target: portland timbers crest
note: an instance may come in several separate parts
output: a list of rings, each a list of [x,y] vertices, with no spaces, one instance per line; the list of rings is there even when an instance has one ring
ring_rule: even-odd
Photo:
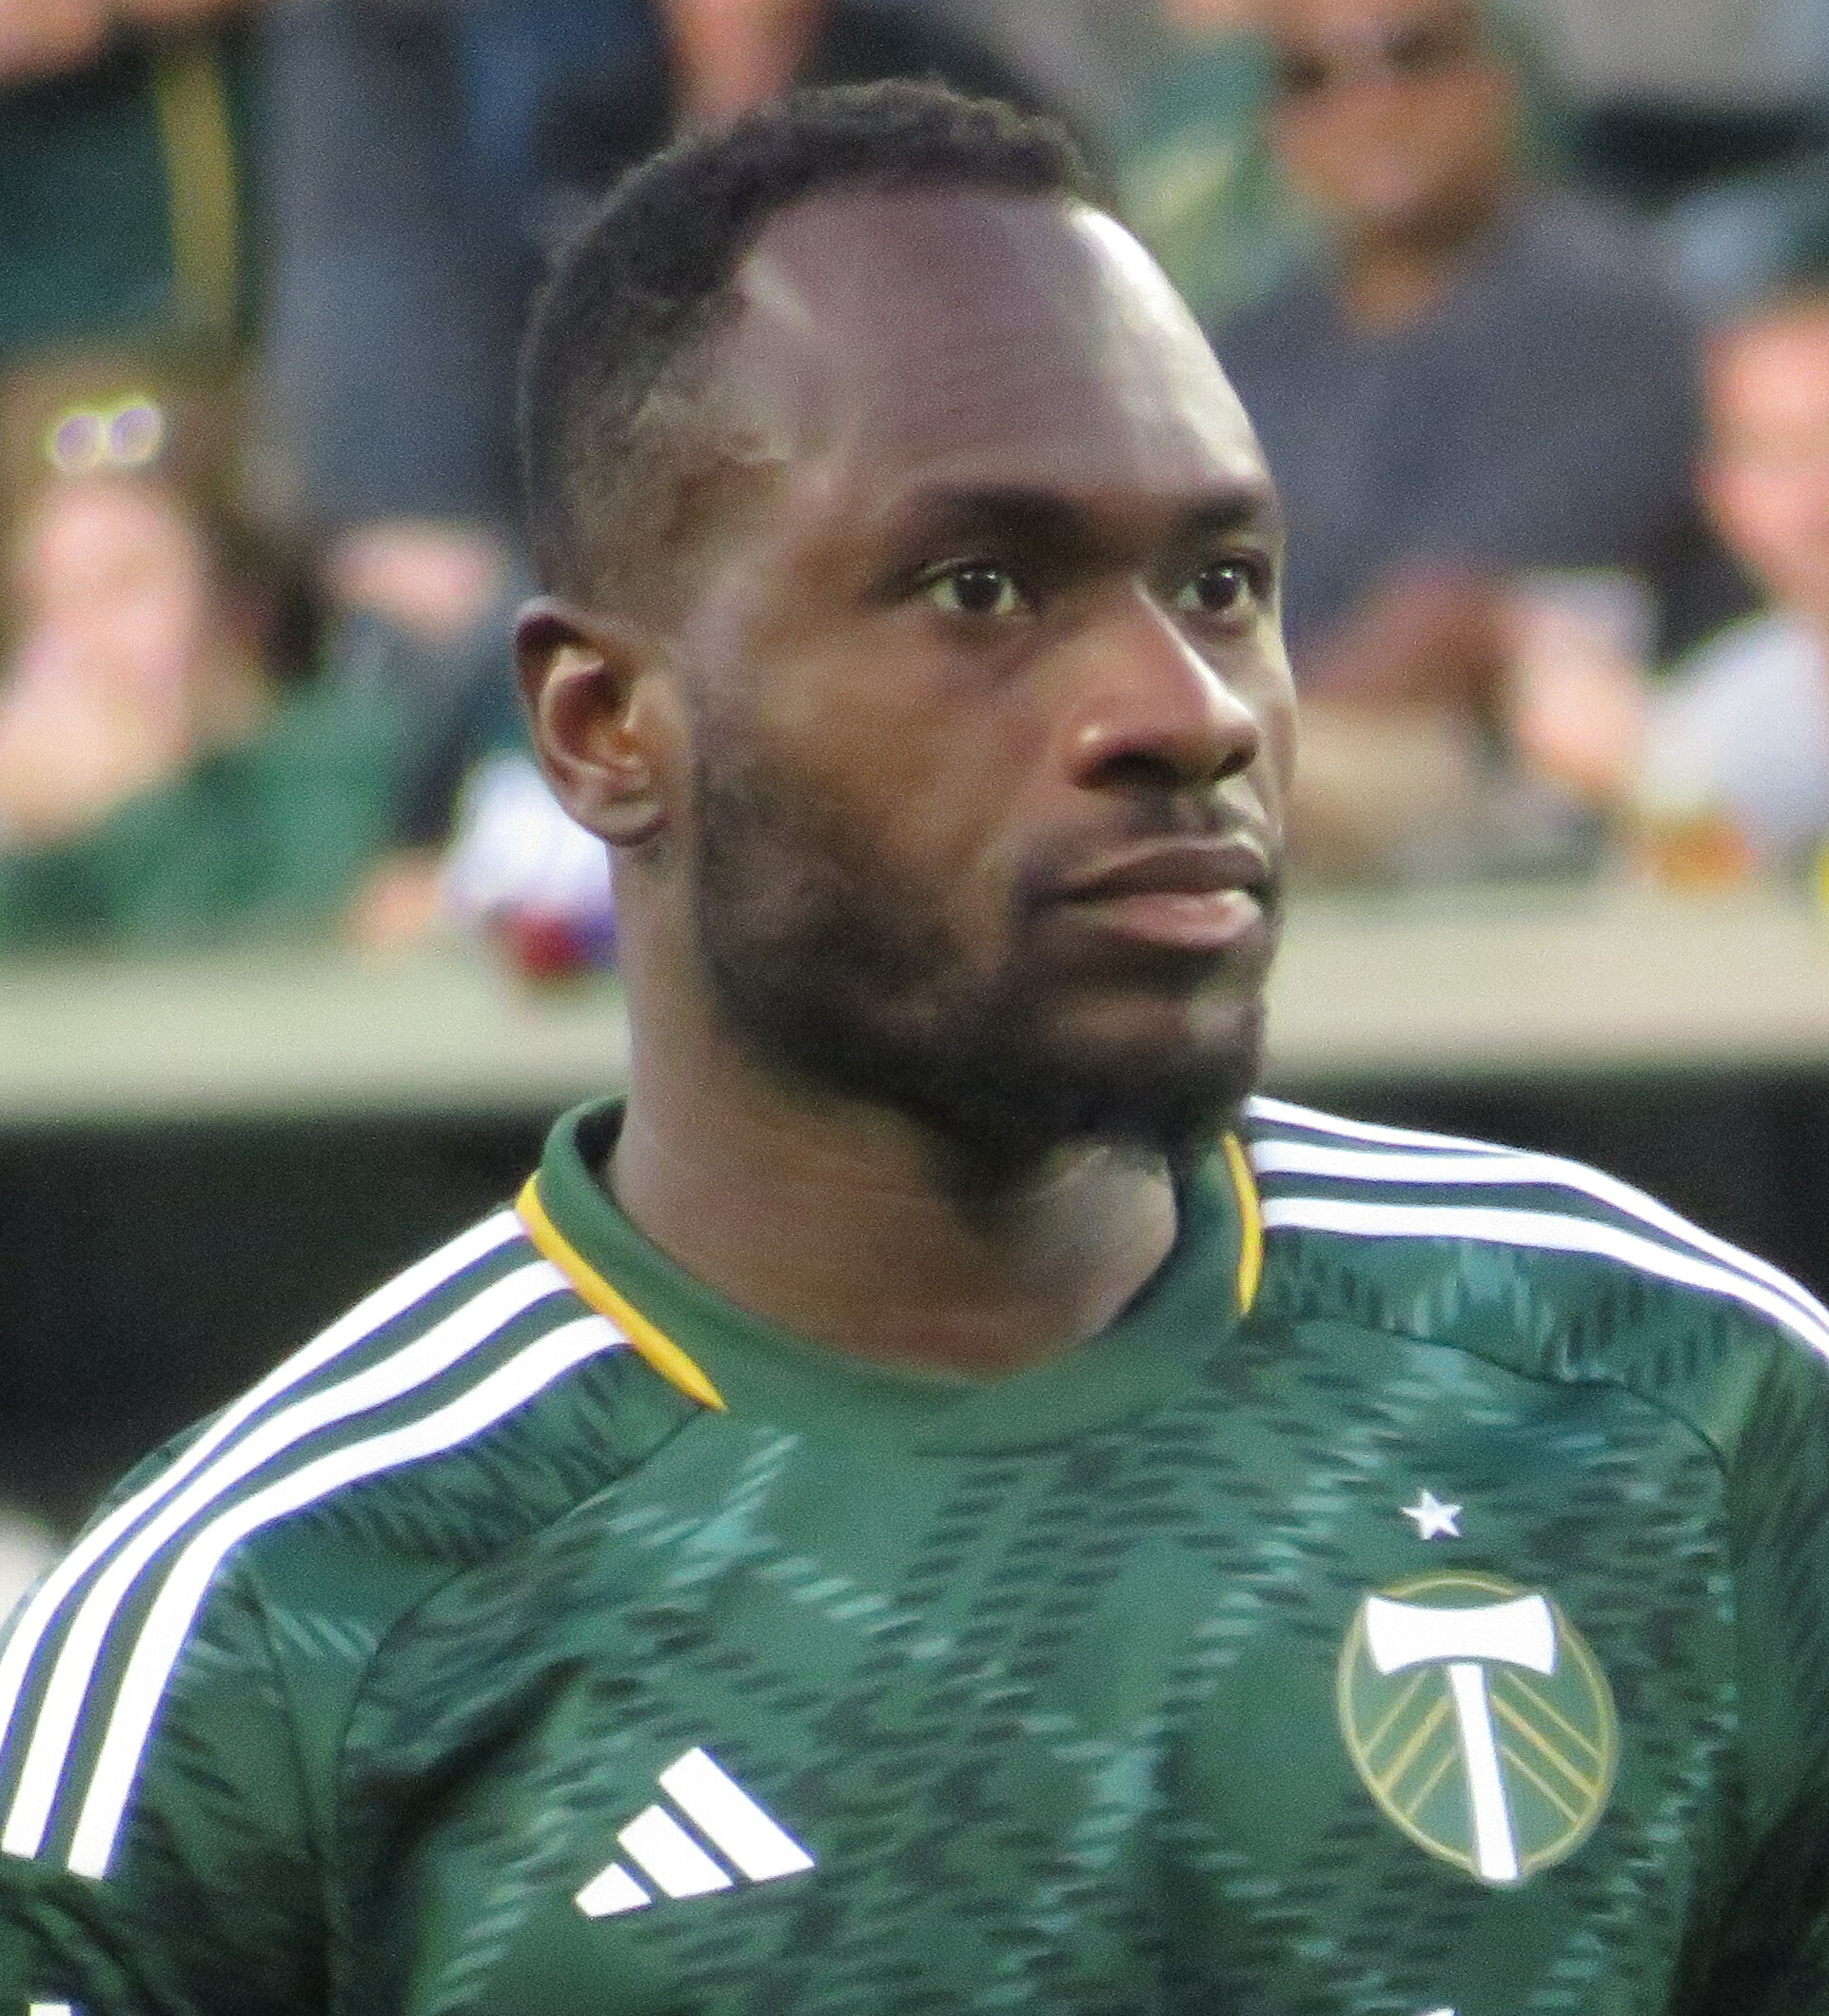
[[[1385,1814],[1420,1848],[1487,1885],[1513,1886],[1571,1855],[1597,1824],[1612,1791],[1618,1753],[1618,1723],[1610,1690],[1595,1655],[1548,1596],[1485,1574],[1452,1571],[1426,1575],[1365,1598],[1347,1635],[1337,1668],[1337,1704],[1345,1744],[1359,1775]]]

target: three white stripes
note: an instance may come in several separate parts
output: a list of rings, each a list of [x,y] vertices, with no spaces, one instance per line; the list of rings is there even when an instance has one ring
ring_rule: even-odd
[[[344,1419],[386,1405],[438,1379],[539,1301],[564,1289],[564,1277],[543,1260],[520,1268],[485,1288],[400,1351],[344,1380],[280,1407],[238,1442],[229,1440],[266,1407],[521,1233],[515,1214],[503,1211],[451,1243],[378,1292],[257,1386],[161,1476],[116,1510],[54,1571],[21,1613],[0,1660],[0,1744],[24,1738],[13,1726],[30,1666],[66,1603],[89,1570],[119,1549],[77,1605],[51,1670],[0,1838],[0,1849],[24,1856],[40,1852],[60,1803],[70,1794],[69,1760],[111,1628],[158,1571],[154,1557],[189,1530],[145,1614],[107,1720],[66,1861],[76,1873],[105,1875],[164,1691],[214,1573],[231,1550],[252,1532],[359,1479],[446,1450],[488,1428],[578,1363],[623,1341],[607,1320],[593,1315],[548,1334],[443,1407],[405,1424],[332,1451],[225,1510],[219,1501],[264,1465]]]
[[[752,1882],[770,1881],[815,1868],[814,1858],[767,1813],[701,1749],[693,1749],[659,1774],[659,1786],[698,1832],[737,1871]],[[732,1888],[736,1878],[664,1805],[649,1806],[617,1835],[619,1847],[658,1889],[675,1900]],[[654,1901],[652,1892],[620,1862],[614,1862],[576,1894],[576,1904],[587,1917],[598,1918],[642,1908]]]
[[[263,1465],[340,1421],[384,1405],[436,1379],[541,1298],[563,1290],[563,1277],[542,1260],[508,1274],[400,1352],[344,1381],[277,1409],[238,1443],[232,1439],[267,1407],[520,1234],[519,1219],[503,1211],[405,1272],[252,1389],[154,1481],[116,1509],[57,1567],[23,1610],[0,1656],[0,1746],[16,1739],[18,1707],[34,1660],[69,1598],[93,1568],[119,1550],[78,1605],[56,1659],[0,1837],[0,1850],[28,1855],[40,1851],[55,1813],[108,1634],[166,1545],[196,1522],[148,1610],[108,1719],[67,1861],[79,1874],[105,1875],[164,1690],[214,1574],[231,1549],[251,1532],[353,1481],[447,1449],[485,1429],[584,1358],[622,1342],[611,1325],[595,1315],[550,1334],[436,1413],[326,1454],[226,1510],[209,1510]],[[1360,1125],[1262,1098],[1251,1103],[1260,1118],[1405,1152],[1383,1153],[1285,1140],[1261,1141],[1254,1154],[1261,1171],[1389,1182],[1561,1186],[1579,1190],[1682,1245],[1560,1213],[1463,1205],[1390,1204],[1311,1196],[1267,1198],[1264,1222],[1372,1236],[1455,1236],[1609,1256],[1661,1277],[1740,1300],[1829,1355],[1829,1314],[1779,1271],[1693,1227],[1651,1199],[1578,1164],[1447,1137]],[[739,1871],[757,1881],[811,1866],[811,1859],[701,1751],[691,1751],[662,1775],[662,1788]],[[653,1807],[619,1837],[627,1854],[668,1895],[695,1894],[691,1883],[727,1888],[731,1878],[664,1809]],[[586,1888],[603,1915],[652,1901],[638,1880],[617,1863]]]
[[[621,1338],[605,1318],[592,1314],[547,1334],[457,1399],[418,1420],[321,1458],[230,1509],[185,1550],[147,1620],[122,1685],[67,1861],[75,1874],[105,1876],[135,1776],[167,1680],[216,1571],[230,1551],[252,1532],[357,1480],[443,1452],[482,1433],[577,1364],[618,1345]]]
[[[1817,1352],[1829,1356],[1829,1311],[1780,1270],[1701,1230],[1631,1186],[1564,1158],[1349,1122],[1265,1098],[1251,1105],[1260,1117],[1380,1144],[1380,1150],[1332,1148],[1309,1142],[1270,1139],[1255,1142],[1251,1159],[1261,1174],[1314,1175],[1360,1181],[1471,1187],[1543,1185],[1577,1191],[1642,1223],[1644,1233],[1552,1211],[1445,1203],[1393,1204],[1322,1196],[1268,1197],[1262,1206],[1266,1227],[1288,1226],[1371,1237],[1463,1237],[1519,1248],[1582,1253],[1617,1259],[1644,1273],[1738,1301],[1782,1326]],[[1385,1144],[1411,1152],[1382,1153]]]
[[[0,1655],[0,1745],[10,1737],[19,1696],[33,1658],[61,1603],[88,1571],[137,1521],[175,1492],[266,1405],[361,1342],[515,1235],[521,1227],[512,1213],[500,1213],[424,1259],[370,1296],[252,1388],[148,1486],[123,1502],[71,1549],[27,1602]]]

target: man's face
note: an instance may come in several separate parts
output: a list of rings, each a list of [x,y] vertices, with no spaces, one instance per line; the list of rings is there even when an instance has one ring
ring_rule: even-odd
[[[1351,238],[1426,242],[1457,235],[1482,219],[1510,172],[1515,114],[1513,79],[1486,46],[1473,0],[1279,0],[1270,16],[1279,85],[1273,133],[1288,172],[1300,190]]]
[[[1249,1088],[1256,1064],[1292,737],[1292,692],[1275,611],[1280,545],[1272,491],[1250,426],[1194,323],[1140,247],[1107,218],[1076,207],[941,192],[822,198],[777,218],[744,268],[742,315],[718,367],[718,393],[755,495],[727,524],[671,642],[694,726],[689,801],[676,820],[699,957],[723,1024],[757,1058],[813,1092],[893,1107],[971,1152],[1024,1153],[1086,1136],[1189,1151]]]
[[[1829,300],[1819,306],[1750,325],[1719,340],[1708,373],[1711,444],[1703,484],[1725,539],[1780,603],[1819,622],[1829,622]]]
[[[86,477],[58,481],[46,490],[26,528],[18,549],[15,584],[28,653],[135,706],[185,713],[219,614],[205,546],[181,500],[159,484],[135,479]]]

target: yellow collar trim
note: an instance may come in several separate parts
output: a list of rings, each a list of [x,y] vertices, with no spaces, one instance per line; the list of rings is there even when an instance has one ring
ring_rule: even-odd
[[[1249,1156],[1237,1137],[1228,1133],[1222,1143],[1232,1182],[1240,1217],[1240,1247],[1237,1275],[1237,1288],[1240,1315],[1249,1314],[1261,1281],[1265,1244],[1264,1219],[1258,1190]]]
[[[690,1398],[713,1411],[729,1411],[718,1389],[692,1358],[644,1316],[590,1265],[552,1222],[540,1196],[537,1176],[529,1176],[515,1206],[531,1241],[545,1258],[564,1274],[582,1301],[615,1324],[636,1353],[670,1384]]]
[[[553,1224],[540,1196],[537,1176],[530,1176],[520,1194],[516,1207],[530,1240],[566,1276],[582,1300],[615,1324],[639,1356],[679,1392],[713,1411],[729,1411],[719,1392],[697,1363],[604,1279]],[[1237,1293],[1241,1315],[1250,1314],[1261,1281],[1265,1235],[1259,1193],[1248,1156],[1236,1136],[1228,1134],[1222,1142],[1240,1217],[1240,1248],[1237,1271]]]

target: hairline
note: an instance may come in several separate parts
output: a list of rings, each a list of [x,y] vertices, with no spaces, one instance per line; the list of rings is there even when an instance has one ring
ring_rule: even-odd
[[[640,570],[648,596],[657,598],[667,614],[704,523],[682,524],[681,493],[719,485],[737,469],[754,466],[722,451],[731,439],[720,374],[752,306],[744,282],[776,227],[814,207],[890,200],[952,197],[1107,216],[1123,225],[1115,210],[1072,188],[1016,189],[961,173],[902,176],[888,172],[836,181],[807,189],[760,214],[738,250],[720,286],[705,297],[630,419],[624,461],[630,471],[665,469],[666,505],[654,516],[668,528],[664,542],[646,532],[639,543],[651,552],[662,542],[671,549],[664,559]],[[608,567],[587,563],[566,569],[574,579],[560,583],[601,607],[620,601],[615,613],[630,616],[641,613],[626,605],[643,593],[616,590]],[[571,504],[573,562],[581,561],[583,544],[577,535],[594,514],[602,523],[628,516],[628,501],[604,508],[600,498],[597,513]],[[607,543],[600,538],[587,542],[600,554]]]

